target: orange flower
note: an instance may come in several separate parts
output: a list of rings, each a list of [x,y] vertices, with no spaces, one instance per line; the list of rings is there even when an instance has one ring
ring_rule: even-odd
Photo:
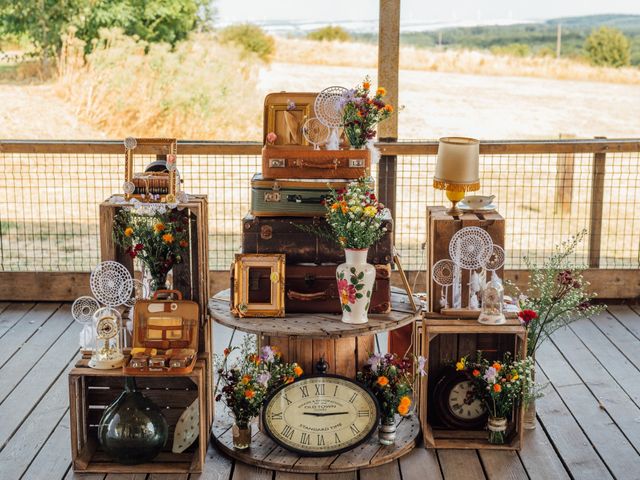
[[[282,354],[277,346],[271,346],[272,350],[277,358],[279,358],[283,355]]]
[[[249,361],[257,365],[260,363],[260,357],[256,354],[251,354],[249,357]]]
[[[494,392],[499,393],[501,392],[502,388],[500,384],[494,384],[493,387]]]
[[[241,381],[242,381],[243,384],[248,384],[251,380],[252,379],[251,375],[246,374],[246,375],[243,376]]]
[[[481,372],[477,369],[475,369],[472,371],[472,375],[475,377],[479,376]]]
[[[382,96],[386,95],[386,89],[383,87],[378,87],[378,89],[376,91],[376,96]]]
[[[379,376],[376,383],[380,386],[383,387],[385,387],[389,382],[388,378],[385,376]]]
[[[406,405],[407,407],[411,405],[411,398],[408,396],[402,396],[400,400],[400,405]]]
[[[253,390],[249,389],[247,390],[246,390],[244,394],[246,399],[251,399],[255,396],[255,392]]]
[[[342,236],[341,235],[338,239],[340,244],[343,246],[346,245],[346,241],[347,241],[346,237]]]
[[[399,404],[397,408],[398,413],[403,416],[407,415],[409,411],[409,405],[407,405]]]
[[[225,357],[229,355],[231,351],[229,348],[225,348],[223,352]]]
[[[497,372],[498,372],[502,369],[502,365],[498,362],[494,362],[492,366],[496,371]]]
[[[292,383],[294,380],[294,378],[290,376],[286,379],[285,383],[288,384]]]
[[[364,81],[362,85],[364,90],[369,90],[370,86],[370,82],[366,81]]]
[[[303,374],[303,369],[298,365],[296,365],[293,370],[295,375],[299,377],[300,376]]]
[[[188,241],[183,239],[179,243],[180,247],[186,248],[188,245],[189,244]]]
[[[174,237],[172,234],[168,233],[162,236],[163,241],[168,244],[170,244],[174,242]]]
[[[333,205],[332,203],[331,209],[334,211],[338,209],[339,207],[340,209],[340,204],[338,203],[334,203]]]
[[[392,113],[394,110],[393,106],[389,104],[387,104],[386,106],[385,104],[384,110],[390,113]]]
[[[165,230],[165,225],[162,223],[156,223],[154,226],[154,231],[157,233],[159,233]]]
[[[129,237],[133,235],[134,231],[132,227],[127,227],[124,232],[124,235],[127,237]]]

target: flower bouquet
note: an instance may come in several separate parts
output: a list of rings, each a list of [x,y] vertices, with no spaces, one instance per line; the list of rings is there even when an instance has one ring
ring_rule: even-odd
[[[347,90],[342,98],[344,132],[353,148],[362,148],[370,141],[372,141],[376,134],[375,128],[377,124],[388,118],[393,112],[393,106],[384,102],[383,98],[386,94],[384,87],[378,87],[374,94],[371,93],[371,82],[367,76],[361,84],[353,89]]]
[[[174,210],[169,210],[148,215],[122,208],[116,215],[113,237],[116,244],[125,248],[126,253],[132,258],[140,260],[150,277],[150,293],[167,288],[167,276],[173,266],[182,262],[189,246],[188,219]]]
[[[406,358],[401,359],[395,354],[389,353],[385,355],[371,354],[362,371],[357,373],[357,380],[373,392],[379,404],[381,415],[381,426],[379,432],[380,443],[387,445],[393,444],[395,440],[395,413],[404,416],[409,414],[412,406],[413,378],[412,361]],[[420,363],[420,373],[424,372],[424,359]]]
[[[523,360],[514,361],[509,353],[505,354],[502,361],[491,361],[484,359],[479,351],[475,362],[469,362],[465,356],[456,363],[456,370],[466,372],[474,386],[474,395],[484,403],[489,414],[487,427],[489,431],[488,443],[497,444],[505,444],[506,434],[509,418],[514,408],[518,407],[522,401],[527,386],[532,382],[533,362],[530,356]]]

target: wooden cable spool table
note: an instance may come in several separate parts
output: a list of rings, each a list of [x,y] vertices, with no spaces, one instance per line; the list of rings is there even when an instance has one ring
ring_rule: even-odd
[[[356,325],[343,323],[339,314],[289,314],[282,318],[236,318],[229,310],[229,289],[221,292],[209,300],[209,313],[215,322],[236,330],[257,335],[259,345],[277,346],[286,360],[298,362],[307,373],[313,373],[316,361],[322,356],[329,363],[329,373],[353,378],[374,350],[375,334],[385,332],[416,323],[421,313],[413,311],[407,294],[397,289],[393,289],[391,313],[385,314],[369,314],[369,323]],[[398,417],[396,444],[385,447],[378,442],[377,431],[363,444],[343,454],[317,457],[304,457],[280,447],[258,428],[254,428],[251,447],[243,451],[234,449],[231,434],[232,418],[217,418],[212,429],[212,438],[220,450],[235,459],[248,464],[281,471],[305,473],[344,472],[381,465],[392,461],[410,452],[415,446],[420,434],[419,418],[415,414],[404,418]]]

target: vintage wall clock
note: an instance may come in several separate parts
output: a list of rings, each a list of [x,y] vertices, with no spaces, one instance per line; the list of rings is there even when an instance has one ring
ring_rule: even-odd
[[[304,456],[316,456],[337,454],[351,449],[365,441],[377,429],[379,417],[377,401],[370,391],[354,381],[341,376],[320,374],[307,376],[293,383],[283,386],[274,392],[267,400],[262,415],[263,424],[268,435],[282,447]]]
[[[477,429],[485,426],[487,414],[484,404],[474,396],[473,391],[474,386],[465,373],[448,367],[440,376],[435,383],[431,397],[430,408],[437,422],[448,428],[465,429]]]

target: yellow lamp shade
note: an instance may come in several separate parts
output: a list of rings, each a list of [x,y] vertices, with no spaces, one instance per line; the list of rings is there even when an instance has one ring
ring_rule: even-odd
[[[433,185],[436,189],[459,192],[475,191],[480,188],[479,171],[479,141],[475,139],[463,137],[444,137],[439,140],[438,156]]]

